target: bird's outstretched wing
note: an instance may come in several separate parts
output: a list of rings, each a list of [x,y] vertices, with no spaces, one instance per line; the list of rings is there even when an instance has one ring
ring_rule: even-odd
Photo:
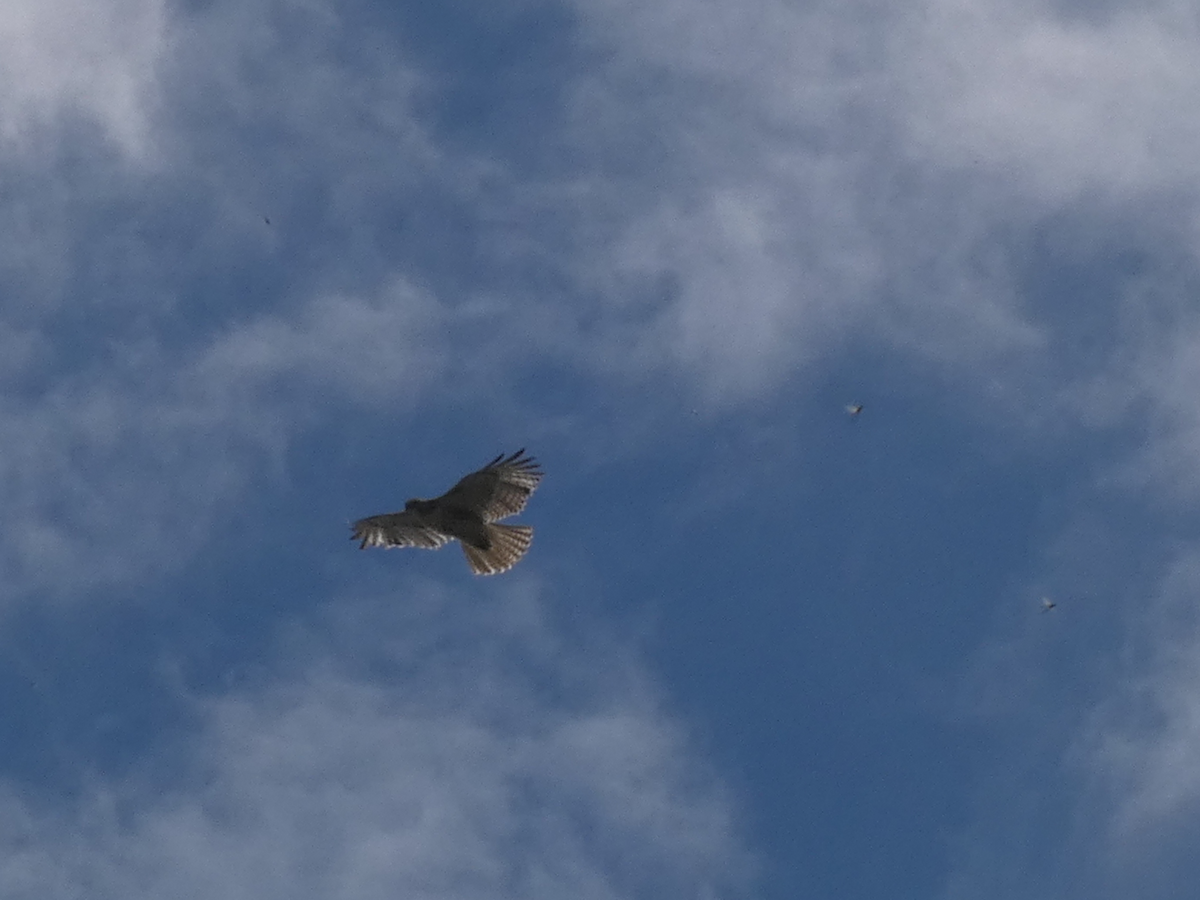
[[[416,512],[407,511],[373,516],[359,520],[352,525],[351,540],[360,540],[360,550],[369,547],[416,547],[437,550],[452,538],[423,524]]]
[[[479,470],[462,478],[452,489],[434,502],[441,504],[468,509],[480,516],[486,522],[491,522],[517,514],[523,509],[542,478],[543,473],[535,459],[525,455],[522,449],[507,457],[501,454]]]

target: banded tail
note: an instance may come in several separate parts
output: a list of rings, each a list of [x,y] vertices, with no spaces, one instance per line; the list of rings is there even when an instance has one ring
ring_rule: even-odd
[[[481,549],[462,541],[463,551],[473,572],[478,575],[489,575],[501,573],[508,570],[526,554],[532,542],[533,530],[532,526],[520,525],[488,524],[484,528],[491,546],[487,549]]]

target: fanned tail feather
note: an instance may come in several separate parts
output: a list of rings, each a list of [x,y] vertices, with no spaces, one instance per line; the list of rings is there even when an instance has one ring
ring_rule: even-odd
[[[462,546],[468,562],[473,572],[478,575],[489,575],[501,573],[508,570],[526,554],[532,542],[533,530],[532,526],[518,525],[488,524],[486,530],[491,545],[489,549],[483,550],[464,542]]]

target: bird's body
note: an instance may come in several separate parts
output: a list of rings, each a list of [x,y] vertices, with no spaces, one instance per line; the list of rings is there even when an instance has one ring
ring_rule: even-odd
[[[481,469],[464,477],[446,493],[431,500],[413,499],[406,502],[404,511],[365,518],[353,523],[352,539],[360,540],[360,547],[418,547],[436,550],[454,538],[459,540],[474,574],[495,574],[508,570],[526,553],[532,541],[533,530],[530,526],[493,524],[498,520],[520,513],[543,476],[534,458],[523,455],[523,449],[507,457],[502,454]]]

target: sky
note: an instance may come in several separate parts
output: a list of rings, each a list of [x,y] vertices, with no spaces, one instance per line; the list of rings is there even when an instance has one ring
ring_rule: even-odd
[[[371,0],[10,0],[0,5],[0,837],[0,896],[14,900],[377,900],[842,898],[846,900],[1155,900],[1189,895],[1200,869],[1200,213],[1200,14],[1184,0],[812,0],[529,0],[420,3]],[[348,523],[443,491],[465,472],[525,446],[546,475],[520,520],[537,530],[531,551],[509,574],[473,578],[457,548],[359,552]]]

